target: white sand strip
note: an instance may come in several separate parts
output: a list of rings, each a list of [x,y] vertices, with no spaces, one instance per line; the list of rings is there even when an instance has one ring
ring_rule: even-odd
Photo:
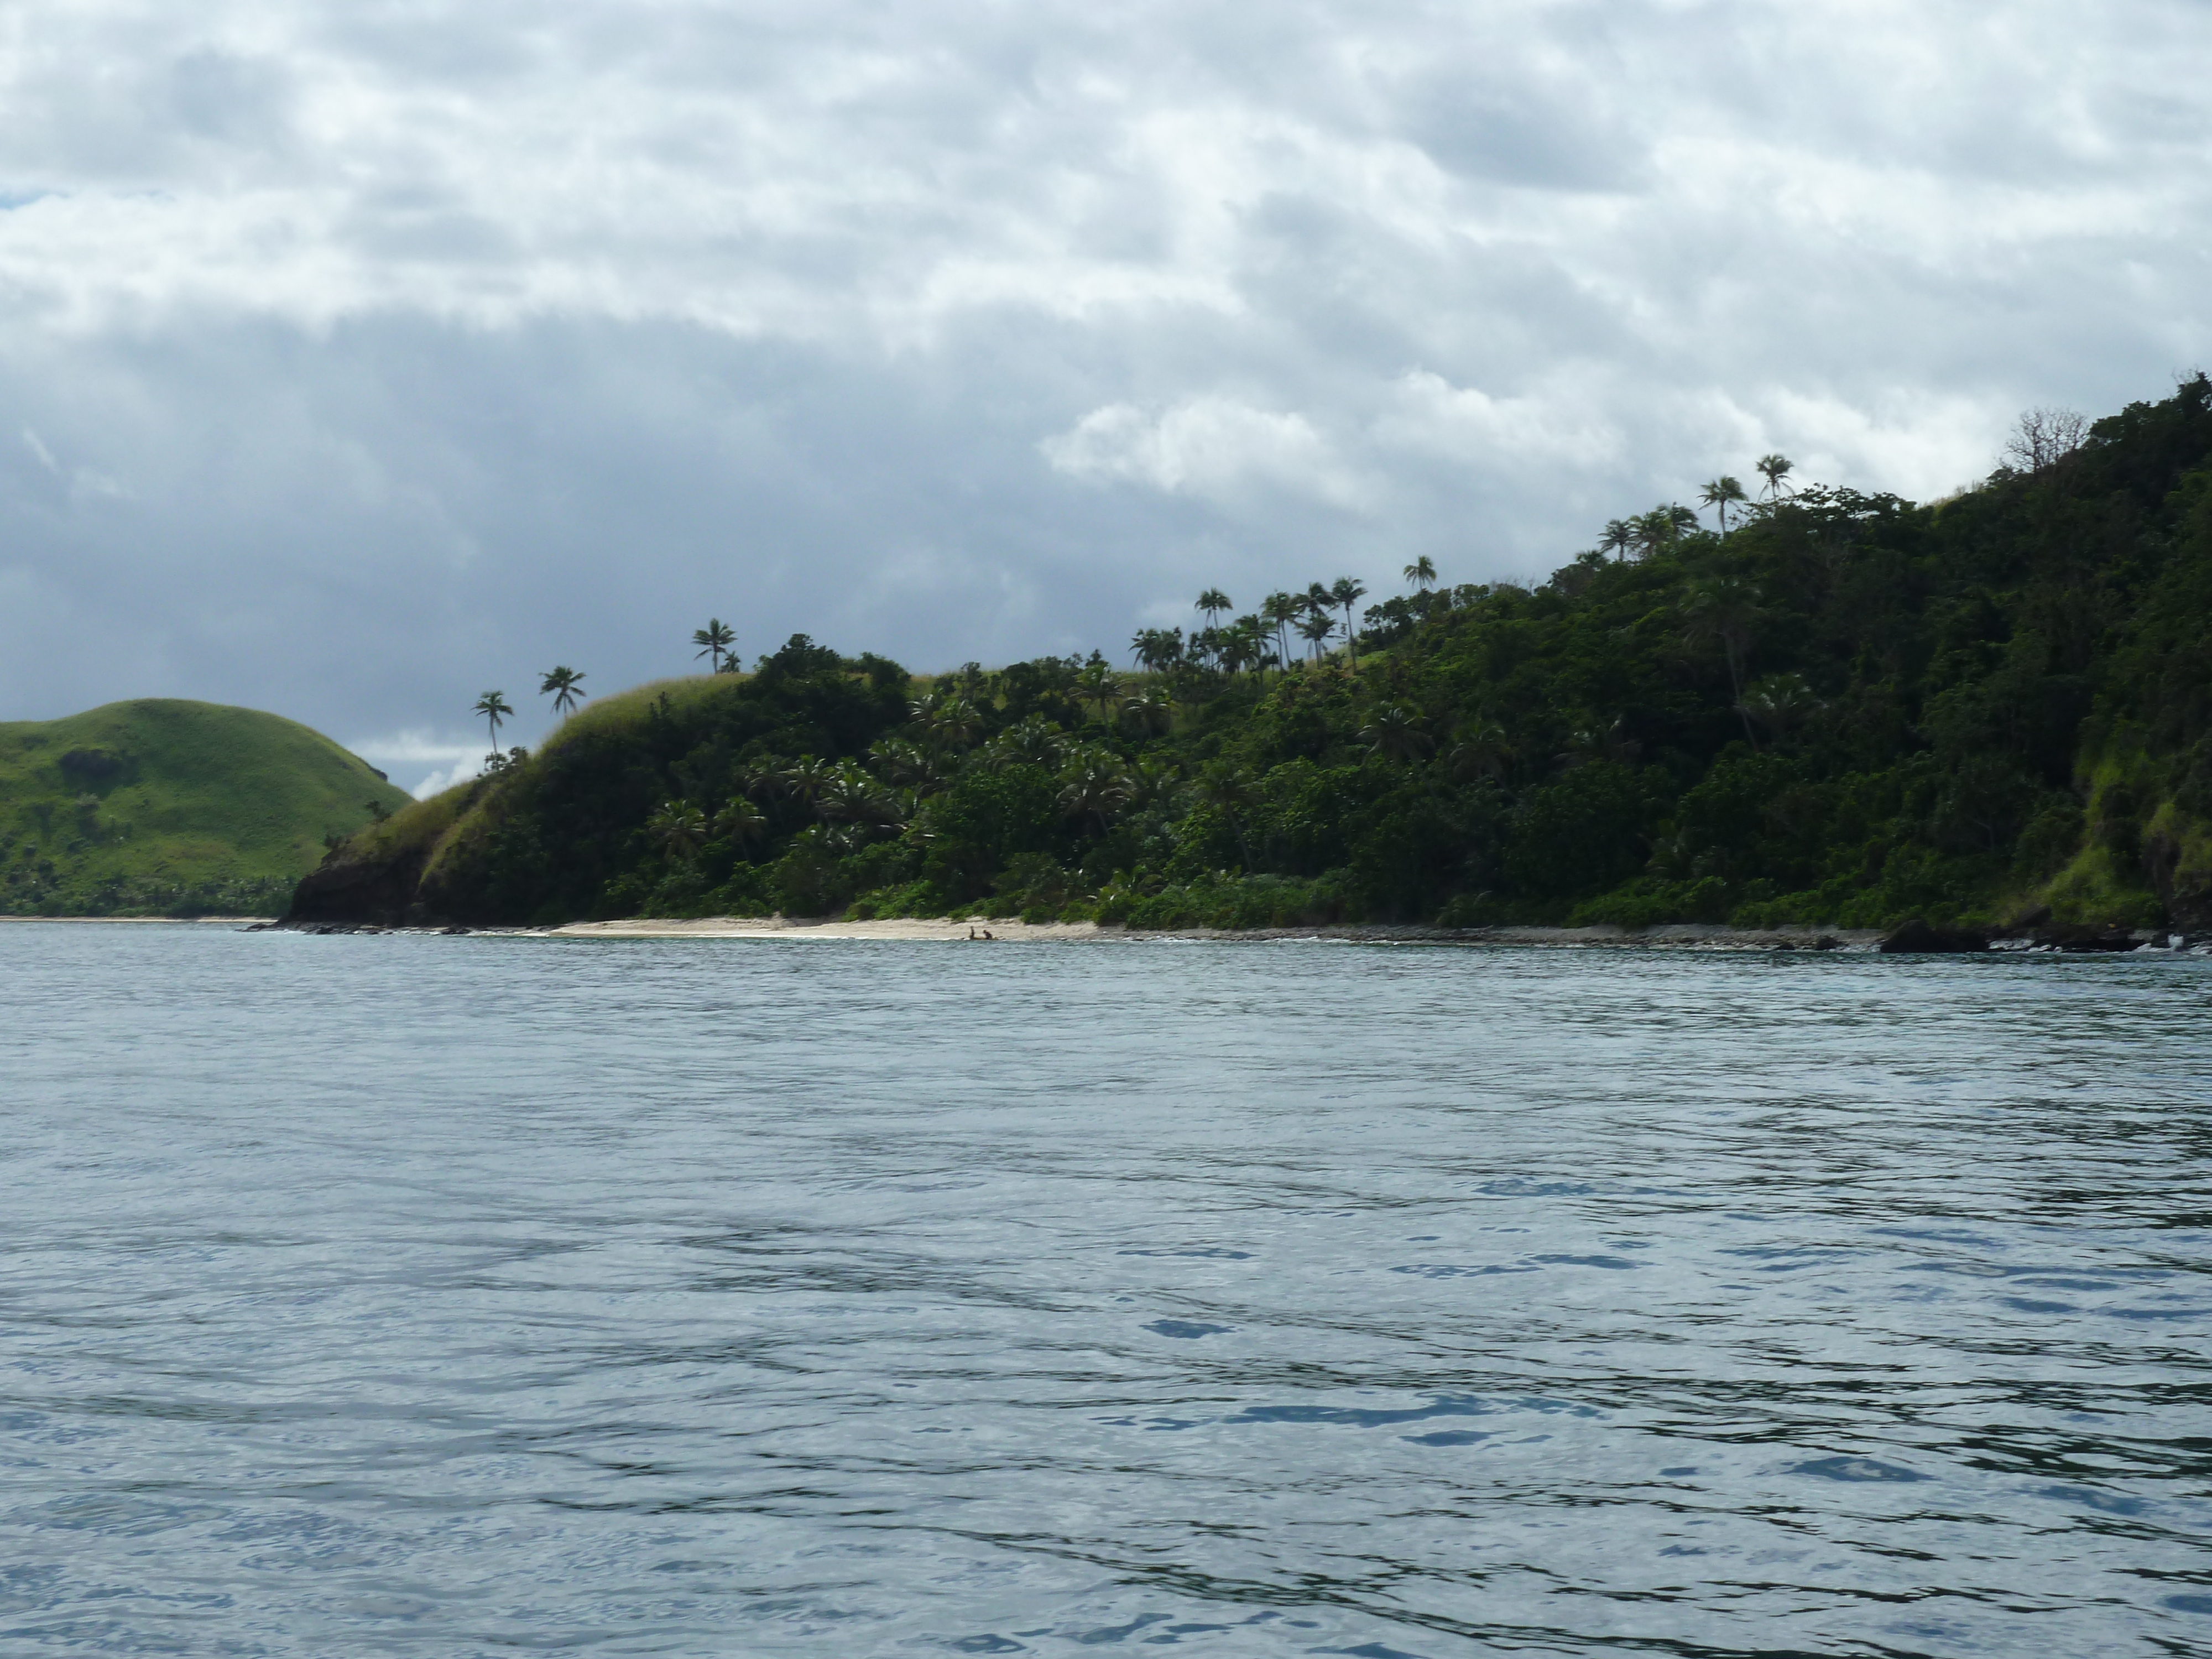
[[[1063,940],[1098,937],[1102,931],[1096,922],[1030,924],[1013,920],[962,921],[902,918],[848,921],[793,920],[779,916],[769,918],[708,918],[691,920],[627,920],[570,924],[546,930],[551,936],[607,938],[661,937],[838,939],[968,941],[971,929],[979,938],[988,933],[994,941]]]

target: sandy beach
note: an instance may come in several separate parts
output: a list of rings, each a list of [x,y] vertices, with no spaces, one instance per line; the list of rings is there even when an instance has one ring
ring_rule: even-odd
[[[1121,928],[1102,929],[1096,922],[1030,924],[1017,920],[956,921],[941,919],[896,918],[853,921],[795,920],[780,916],[767,918],[709,918],[689,920],[632,919],[570,924],[543,931],[555,937],[621,938],[773,938],[968,941],[971,928],[979,937],[988,930],[994,942],[1080,939],[1123,936]]]
[[[1646,948],[1761,950],[1872,949],[1881,936],[1876,931],[1790,927],[1751,932],[1705,925],[1665,926],[1634,933],[1611,927],[1448,929],[1420,925],[1344,925],[1231,931],[1198,928],[1132,933],[1090,922],[1032,924],[1013,920],[887,919],[847,921],[778,918],[634,919],[568,925],[539,931],[547,936],[580,938],[752,938],[800,939],[969,940],[970,933],[998,942],[1143,941],[1202,940],[1273,942],[1300,940],[1347,943],[1474,944],[1556,947],[1632,946]]]
[[[779,915],[766,918],[630,919],[567,924],[554,927],[430,926],[393,927],[374,924],[301,923],[260,917],[88,917],[0,916],[0,922],[223,927],[253,931],[280,930],[325,933],[478,933],[568,939],[731,939],[976,942],[1309,942],[1488,945],[1557,948],[1618,947],[1718,950],[1872,950],[1881,939],[1879,932],[1798,927],[1747,932],[1714,925],[1661,926],[1634,933],[1616,927],[1502,927],[1455,930],[1418,924],[1345,924],[1246,930],[1196,928],[1135,931],[1091,922],[1032,924],[1012,919],[890,918],[863,921],[795,919]]]

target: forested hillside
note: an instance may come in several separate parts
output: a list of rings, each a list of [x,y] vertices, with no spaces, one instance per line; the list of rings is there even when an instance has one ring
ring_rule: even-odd
[[[1182,639],[1140,635],[1147,672],[1123,677],[1096,653],[915,681],[896,665],[793,641],[750,673],[673,681],[586,708],[537,754],[361,834],[301,889],[300,914],[325,919],[534,923],[628,915],[1013,913],[1166,927],[1348,920],[1885,924],[1901,920],[2202,925],[2212,920],[2212,386],[2201,376],[1933,507],[1820,487],[1741,504],[1724,534],[1677,507],[1644,515],[1532,590],[1508,584],[1419,591],[1367,609],[1362,634],[1327,653],[1316,623],[1301,663],[1283,615]]]

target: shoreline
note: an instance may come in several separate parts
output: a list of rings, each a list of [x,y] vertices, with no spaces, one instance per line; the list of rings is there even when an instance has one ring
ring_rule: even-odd
[[[1244,930],[1200,928],[1136,930],[1092,922],[1028,923],[1014,919],[888,918],[854,921],[771,917],[634,918],[547,927],[386,926],[372,923],[305,922],[254,917],[38,916],[0,915],[0,921],[81,926],[103,924],[222,927],[241,932],[281,931],[315,935],[475,936],[547,939],[755,939],[969,943],[1172,943],[1403,945],[1689,951],[1880,953],[1887,937],[1882,930],[1790,925],[1765,929],[1736,929],[1723,924],[1662,924],[1638,931],[1614,927],[1510,926],[1453,929],[1423,924],[1325,924]],[[2089,944],[2031,933],[1990,935],[1975,949],[1991,953],[2107,953],[2139,951],[2212,956],[2212,934],[2177,935],[2164,929],[2114,930]],[[1889,953],[1926,954],[1920,946]]]
[[[1825,929],[1805,926],[1741,931],[1719,925],[1664,925],[1634,933],[1617,927],[1511,927],[1456,929],[1416,924],[1347,924],[1240,930],[1196,928],[1133,931],[1092,922],[1028,923],[1012,919],[888,918],[852,921],[777,918],[632,919],[574,923],[542,929],[480,929],[469,931],[552,939],[729,939],[969,942],[971,927],[978,943],[1170,942],[1482,945],[1547,948],[1612,948],[1771,951],[1874,951],[1883,935],[1877,930]]]

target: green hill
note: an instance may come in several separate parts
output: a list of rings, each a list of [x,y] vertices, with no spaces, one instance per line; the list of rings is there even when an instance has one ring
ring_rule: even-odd
[[[118,702],[55,721],[0,723],[0,914],[55,915],[280,914],[296,881],[325,855],[329,838],[349,834],[410,798],[361,760],[310,728],[267,713],[187,701],[149,699]]]
[[[1358,646],[1301,662],[1298,645],[1349,619],[1354,585],[1278,597],[1228,625],[1138,636],[1146,674],[1120,675],[1097,653],[913,683],[896,665],[793,640],[749,676],[719,674],[609,699],[571,720],[537,754],[356,839],[301,886],[301,919],[532,922],[624,915],[1009,913],[1162,927],[1352,921],[1885,925],[1913,916],[1971,926],[2212,927],[2212,385],[2201,375],[1943,503],[1776,483],[1723,531],[1670,504],[1620,524],[1542,582],[1425,589],[1370,606]]]

